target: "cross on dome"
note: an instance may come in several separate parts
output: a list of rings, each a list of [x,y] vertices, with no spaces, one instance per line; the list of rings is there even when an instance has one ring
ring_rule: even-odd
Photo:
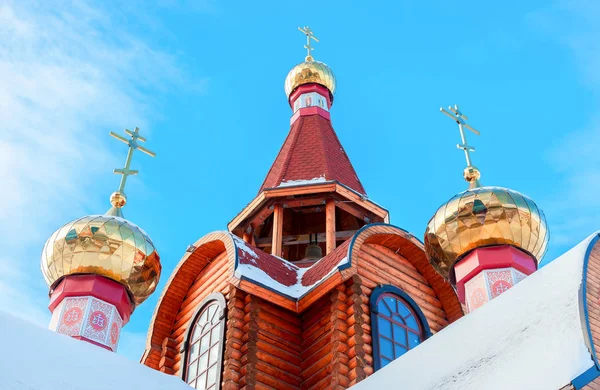
[[[139,134],[139,128],[136,126],[133,132],[127,129],[123,130],[132,138],[128,139],[110,130],[109,135],[129,146],[124,168],[114,169],[113,173],[122,175],[122,176],[118,190],[112,194],[110,199],[113,206],[107,214],[112,215],[116,215],[122,217],[122,212],[119,210],[126,204],[126,197],[124,191],[128,175],[137,175],[138,170],[131,170],[130,167],[134,152],[137,149],[151,157],[155,157],[157,155],[148,149],[140,145],[139,142],[146,142],[146,139]]]
[[[478,169],[472,165],[470,152],[474,152],[476,149],[468,144],[464,128],[466,128],[475,134],[480,136],[480,132],[466,122],[470,119],[460,111],[459,107],[455,103],[454,107],[450,106],[448,108],[449,112],[442,107],[440,107],[440,111],[458,124],[460,134],[462,143],[456,145],[458,149],[464,150],[467,166],[464,172],[464,177],[466,181],[470,183],[470,188],[475,188],[480,187],[479,179],[480,177],[480,173]]]
[[[313,32],[308,25],[304,27],[298,27],[298,30],[305,34],[306,36],[307,42],[305,46],[303,47],[307,49],[307,55],[305,59],[305,61],[310,62],[308,61],[313,61],[313,56],[312,58],[311,51],[315,49],[311,46],[311,39],[317,42],[319,42],[319,38],[315,37]]]

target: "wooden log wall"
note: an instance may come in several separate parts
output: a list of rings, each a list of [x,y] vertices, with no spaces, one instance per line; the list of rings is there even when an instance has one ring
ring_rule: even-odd
[[[360,264],[358,268],[358,273],[362,281],[362,291],[366,296],[370,296],[372,289],[381,284],[389,284],[398,287],[411,296],[425,315],[432,333],[436,333],[448,325],[448,319],[436,294],[422,274],[404,257],[383,246],[375,244],[364,244],[359,255]]]
[[[240,389],[266,389],[299,390],[301,385],[301,323],[299,317],[294,313],[252,295],[247,295],[245,299],[244,314],[244,323],[242,341],[242,363]]]
[[[196,310],[204,299],[213,292],[219,292],[227,296],[230,290],[230,276],[231,272],[228,268],[226,252],[223,252],[205,267],[187,292],[175,319],[169,339],[172,339],[172,345],[176,351],[180,351],[183,345],[186,332]],[[183,353],[178,353],[170,359],[161,359],[159,366],[159,370],[166,372],[170,372],[180,376],[182,371]]]
[[[447,316],[436,294],[422,274],[406,259],[394,251],[377,244],[363,244],[359,253],[357,274],[345,282],[338,279],[339,286],[330,285],[331,291],[313,303],[299,314],[246,292],[230,284],[230,271],[225,253],[218,256],[205,266],[187,292],[176,316],[171,333],[163,342],[158,370],[175,375],[181,375],[184,354],[180,352],[188,326],[197,308],[210,293],[222,292],[227,301],[226,335],[223,365],[222,388],[227,390],[272,389],[295,390],[344,389],[354,385],[373,373],[373,354],[369,302],[369,298],[374,288],[381,284],[390,284],[400,288],[413,298],[425,315],[432,331],[437,332],[448,324]]]
[[[592,340],[596,353],[600,353],[600,306],[598,303],[600,300],[600,241],[597,241],[590,253],[587,267],[587,277],[585,281],[586,285],[586,303],[588,311],[588,319],[592,335]],[[585,390],[600,390],[600,376],[582,388]],[[583,330],[587,332],[587,329]]]
[[[335,288],[333,292],[314,303],[302,316],[302,388],[307,390],[333,388],[338,388],[333,381],[332,374],[341,370],[339,365],[345,365],[343,354],[347,348],[343,343],[347,340],[345,321],[345,301],[343,292]]]
[[[222,387],[223,390],[239,390],[242,376],[242,349],[244,345],[243,338],[244,338],[245,312],[245,300],[248,294],[234,287],[231,287],[227,301],[226,338],[223,364]]]

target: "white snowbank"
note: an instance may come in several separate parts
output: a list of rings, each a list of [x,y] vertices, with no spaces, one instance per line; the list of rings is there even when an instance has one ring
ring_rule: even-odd
[[[560,389],[593,365],[590,353],[586,346],[580,318],[578,293],[582,280],[584,256],[590,242],[597,232],[568,252],[527,278],[507,292],[446,328],[362,382],[354,386],[352,390],[381,389],[404,389],[419,390],[440,389],[449,390]]]
[[[114,353],[88,343],[60,334],[56,333],[0,311],[0,334],[2,338],[2,352],[0,356],[0,390],[97,390],[128,389],[161,390],[165,389],[176,390],[190,390],[188,386],[177,377],[166,375]]]

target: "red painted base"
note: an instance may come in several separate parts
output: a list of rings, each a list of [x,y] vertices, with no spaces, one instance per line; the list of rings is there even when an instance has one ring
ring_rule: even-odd
[[[317,106],[312,106],[314,107],[309,107],[301,108],[291,117],[290,121],[290,125],[292,125],[296,120],[302,116],[313,115],[319,115],[325,118],[326,119],[330,120],[330,113],[327,111]]]
[[[312,83],[310,84],[304,84],[296,88],[296,90],[290,95],[289,100],[290,107],[294,107],[295,100],[301,95],[307,93],[316,92],[323,96],[327,98],[327,106],[329,110],[332,105],[332,99],[329,90],[325,87],[319,84]]]
[[[122,328],[128,321],[134,309],[134,305],[130,298],[126,287],[117,282],[99,275],[71,275],[66,277],[51,291],[49,308],[53,313],[49,328],[55,332],[67,335],[93,344],[112,351],[116,351]]]
[[[71,275],[66,277],[51,291],[49,308],[52,313],[65,297],[92,296],[110,304],[114,305],[117,309],[123,321],[123,326],[127,323],[134,309],[134,306],[125,287],[121,284],[105,277],[97,275]]]
[[[528,276],[537,269],[537,263],[532,256],[514,247],[507,245],[476,248],[457,263],[453,268],[455,281],[459,299],[463,303],[465,303],[465,284],[485,270],[491,270],[512,268]]]

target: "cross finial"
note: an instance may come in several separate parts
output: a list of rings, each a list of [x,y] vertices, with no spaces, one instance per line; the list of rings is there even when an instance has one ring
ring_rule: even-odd
[[[468,145],[464,128],[465,128],[480,136],[480,132],[467,123],[468,119],[460,110],[458,106],[455,103],[454,107],[450,106],[448,108],[449,112],[442,107],[440,107],[440,111],[455,121],[458,125],[462,143],[457,145],[457,148],[464,150],[467,166],[464,172],[464,177],[466,181],[470,183],[470,188],[480,187],[479,179],[480,177],[480,173],[478,169],[472,165],[470,152],[474,152],[475,148],[469,145]]]
[[[122,175],[119,187],[117,191],[111,195],[111,203],[114,207],[109,210],[108,214],[122,217],[122,213],[120,209],[126,204],[126,197],[124,191],[128,176],[135,175],[140,171],[130,169],[132,158],[135,150],[137,149],[146,154],[152,157],[156,157],[155,153],[140,145],[139,142],[144,142],[147,140],[139,134],[139,128],[136,126],[133,132],[127,129],[123,130],[132,138],[128,139],[111,131],[109,135],[126,144],[129,146],[124,168],[118,169],[114,169],[113,173]]]
[[[305,34],[306,36],[307,42],[305,46],[303,47],[307,49],[307,55],[305,59],[305,61],[313,61],[313,56],[312,58],[311,51],[315,49],[311,46],[311,39],[319,43],[319,39],[315,37],[313,32],[308,25],[304,27],[298,27],[298,30]]]

